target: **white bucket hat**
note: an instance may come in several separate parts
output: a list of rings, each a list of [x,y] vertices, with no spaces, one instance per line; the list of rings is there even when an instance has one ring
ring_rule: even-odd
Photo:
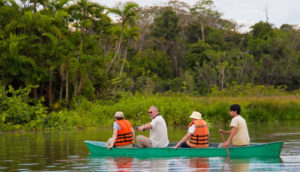
[[[192,112],[192,114],[190,116],[190,118],[197,119],[202,119],[202,114],[196,111]]]
[[[123,112],[119,111],[117,111],[114,116],[115,117],[123,118],[124,117]]]

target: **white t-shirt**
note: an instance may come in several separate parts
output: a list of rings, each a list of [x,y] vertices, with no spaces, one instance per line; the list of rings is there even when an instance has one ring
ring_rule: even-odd
[[[114,122],[113,127],[113,129],[117,129],[118,131],[121,130],[120,125],[116,122]]]
[[[195,131],[195,125],[193,124],[189,127],[188,132],[188,133],[193,134]],[[209,134],[209,131],[208,132]]]
[[[189,128],[188,131],[188,133],[193,134],[195,131],[195,127],[193,123]]]
[[[167,147],[169,143],[167,129],[166,123],[162,116],[160,114],[153,119],[152,120],[150,123],[152,127],[152,129],[150,131],[150,138],[152,145],[152,147]]]
[[[237,127],[237,131],[236,135],[232,138],[232,145],[237,146],[245,145],[249,145],[250,144],[250,140],[248,132],[247,125],[245,119],[238,115],[231,120],[230,127]]]

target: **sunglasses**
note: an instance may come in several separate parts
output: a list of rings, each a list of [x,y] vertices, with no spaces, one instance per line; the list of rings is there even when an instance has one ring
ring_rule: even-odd
[[[152,114],[154,112],[150,111],[149,110],[148,114]]]

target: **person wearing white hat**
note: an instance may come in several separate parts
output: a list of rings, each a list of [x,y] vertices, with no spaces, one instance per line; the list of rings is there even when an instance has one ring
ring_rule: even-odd
[[[177,144],[174,148],[177,149],[178,147],[187,148],[201,148],[208,147],[209,145],[209,133],[208,126],[205,120],[202,119],[202,114],[196,111],[194,111],[190,116],[190,117],[192,120],[193,121],[189,124],[189,128],[187,133]]]
[[[134,142],[134,131],[132,127],[131,128],[131,123],[127,120],[124,119],[124,117],[123,112],[118,111],[118,112],[115,113],[114,117],[116,121],[114,122],[113,129],[113,136],[107,141],[106,146],[109,149],[113,147],[124,148],[131,148]]]

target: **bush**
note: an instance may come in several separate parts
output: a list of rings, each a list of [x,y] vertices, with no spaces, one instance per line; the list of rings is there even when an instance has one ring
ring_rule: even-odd
[[[226,124],[230,122],[229,106],[236,103],[241,105],[242,109],[241,115],[249,122],[261,122],[287,120],[293,120],[300,119],[300,100],[299,96],[289,96],[249,97],[195,97],[186,95],[182,93],[175,93],[169,92],[164,94],[146,95],[142,93],[137,93],[133,95],[125,92],[121,94],[120,99],[113,101],[97,101],[91,102],[84,98],[73,99],[71,105],[70,109],[57,108],[57,111],[53,111],[47,117],[47,109],[43,104],[43,99],[35,101],[29,97],[30,88],[21,89],[15,90],[11,87],[7,90],[0,86],[0,130],[39,129],[45,128],[62,129],[77,129],[101,127],[111,127],[114,120],[113,117],[116,111],[123,111],[126,119],[130,120],[133,126],[137,126],[151,121],[147,112],[148,108],[153,105],[157,106],[160,112],[164,117],[168,125],[187,125],[190,121],[189,116],[194,111],[198,111],[203,114],[203,117],[209,124],[216,123]]]
[[[53,112],[49,115],[47,127],[56,128],[79,128],[102,127],[112,126],[113,120],[114,122],[113,116],[116,111],[123,111],[126,119],[130,120],[133,125],[140,125],[151,121],[147,113],[148,108],[152,105],[156,105],[166,120],[168,125],[186,125],[190,123],[189,115],[194,111],[198,111],[203,114],[203,118],[211,124],[214,123],[229,123],[230,119],[229,110],[229,105],[236,103],[240,104],[242,108],[242,112],[241,115],[249,122],[261,121],[263,122],[285,120],[300,119],[300,100],[297,96],[293,97],[238,97],[234,98],[230,97],[193,97],[182,94],[159,94],[146,96],[138,92],[135,96],[133,96],[126,94],[116,102],[103,102],[97,101],[92,103],[82,98],[80,105],[76,106],[71,110],[65,110],[58,112]]]
[[[47,112],[47,108],[43,104],[43,99],[35,101],[28,96],[32,87],[25,88],[21,88],[17,90],[10,86],[7,90],[2,86],[0,86],[0,130],[6,131],[7,130],[13,130],[26,129],[41,128],[43,127]]]

